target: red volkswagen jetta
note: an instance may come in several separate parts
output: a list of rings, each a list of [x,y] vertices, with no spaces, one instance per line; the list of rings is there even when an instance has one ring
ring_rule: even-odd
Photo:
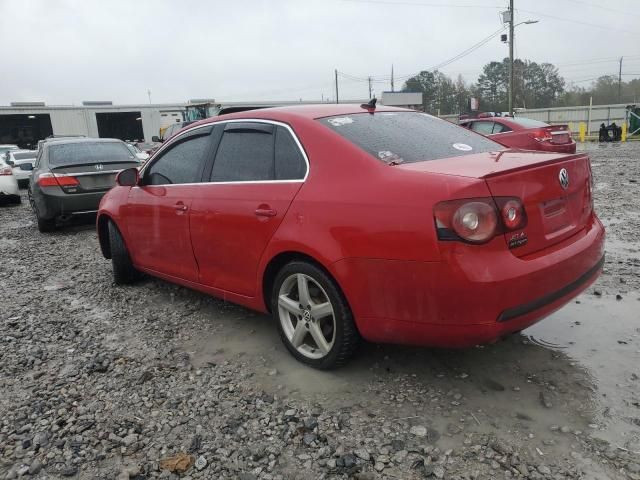
[[[488,137],[497,142],[508,147],[524,149],[563,153],[576,153],[576,144],[567,125],[552,125],[539,121],[521,117],[484,117],[460,121],[460,125]]]
[[[510,150],[463,128],[422,113],[395,108],[348,105],[320,105],[257,110],[208,119],[189,126],[162,146],[141,170],[125,169],[101,203],[97,224],[102,253],[112,260],[116,284],[131,282],[141,271],[273,315],[284,343],[297,359],[318,368],[332,368],[347,362],[361,338],[378,342],[461,347],[492,341],[526,327],[567,303],[596,279],[603,264],[605,230],[593,211],[590,163],[588,156]]]

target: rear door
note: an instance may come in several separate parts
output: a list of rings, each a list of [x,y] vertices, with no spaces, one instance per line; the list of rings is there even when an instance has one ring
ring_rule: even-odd
[[[193,202],[190,215],[193,248],[200,270],[200,283],[245,296],[255,296],[257,266],[266,246],[284,217],[293,199],[307,175],[308,163],[301,146],[288,126],[258,121],[233,122],[224,123],[209,177],[210,183]]]
[[[189,228],[189,213],[193,199],[202,189],[202,176],[207,159],[210,154],[212,125],[207,125],[185,133],[177,138],[154,158],[144,170],[140,186],[133,187],[129,194],[125,226],[133,260],[136,265],[173,277],[194,282],[198,282],[198,269],[191,244]]]

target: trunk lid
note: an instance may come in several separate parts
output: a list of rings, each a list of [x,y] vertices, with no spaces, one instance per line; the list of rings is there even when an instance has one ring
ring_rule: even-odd
[[[78,185],[63,185],[63,191],[69,194],[86,193],[91,192],[104,191],[108,190],[115,185],[115,180],[116,176],[121,170],[139,166],[139,162],[134,161],[130,162],[108,162],[85,164],[80,164],[57,167],[53,167],[51,170],[56,177],[74,177],[77,181]]]
[[[403,165],[398,168],[410,170],[471,177],[481,179],[485,181],[493,197],[519,197],[524,205],[528,220],[527,225],[523,230],[505,233],[506,246],[512,245],[512,254],[521,257],[551,246],[564,240],[582,230],[588,222],[592,213],[591,196],[591,173],[589,157],[583,154],[564,154],[511,150],[500,151]],[[567,175],[562,182],[560,177],[563,170]]]

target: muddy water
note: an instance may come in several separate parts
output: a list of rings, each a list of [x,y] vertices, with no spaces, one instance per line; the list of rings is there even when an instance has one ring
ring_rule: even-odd
[[[586,369],[596,389],[594,393],[594,415],[591,427],[596,435],[614,444],[640,453],[640,292],[624,295],[621,300],[598,298],[591,295],[583,295],[578,301],[557,312],[553,316],[522,332],[532,343],[565,354],[573,363]]]
[[[630,295],[620,301],[598,298],[589,293],[530,329],[495,344],[466,350],[447,350],[365,344],[354,361],[344,368],[333,372],[315,371],[293,360],[281,343],[271,319],[231,305],[222,316],[219,307],[211,306],[200,312],[213,320],[184,344],[196,367],[240,357],[251,364],[257,388],[319,404],[326,409],[338,410],[355,406],[363,407],[380,417],[397,419],[408,424],[426,424],[442,434],[438,444],[445,448],[459,446],[465,435],[489,433],[511,436],[535,453],[539,450],[548,455],[570,451],[574,435],[593,434],[632,451],[640,450],[640,411],[638,407],[640,381],[633,375],[640,375],[640,325],[637,314],[640,301]],[[564,427],[570,435],[558,435],[552,431]]]

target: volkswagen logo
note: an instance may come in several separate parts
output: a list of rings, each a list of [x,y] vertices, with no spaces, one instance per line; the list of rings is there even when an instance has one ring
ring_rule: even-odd
[[[95,167],[96,170],[103,170],[104,167],[103,164],[96,164]]]
[[[568,171],[564,168],[562,168],[559,173],[559,182],[563,189],[567,189],[569,185],[569,176]]]

